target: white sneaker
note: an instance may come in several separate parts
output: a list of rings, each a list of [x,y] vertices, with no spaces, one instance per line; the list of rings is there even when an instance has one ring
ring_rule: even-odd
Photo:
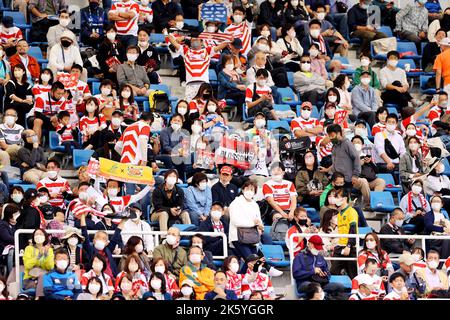
[[[278,277],[282,275],[283,273],[283,271],[281,271],[273,267],[271,267],[268,274],[270,275],[268,276],[274,277]]]

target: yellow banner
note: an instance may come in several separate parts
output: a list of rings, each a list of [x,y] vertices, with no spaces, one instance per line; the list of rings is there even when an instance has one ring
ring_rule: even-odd
[[[138,166],[130,164],[117,162],[104,158],[99,158],[99,169],[97,174],[107,179],[112,179],[123,182],[127,183],[131,183],[153,185],[154,183],[154,179],[152,171],[152,168],[145,166]]]

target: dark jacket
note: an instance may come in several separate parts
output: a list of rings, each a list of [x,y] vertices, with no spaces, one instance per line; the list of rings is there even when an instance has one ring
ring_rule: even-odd
[[[182,211],[184,208],[184,191],[180,188],[175,185],[172,191],[171,199],[169,198],[167,193],[164,189],[164,184],[160,184],[153,192],[152,197],[152,201],[153,207],[155,212],[160,211],[165,211],[171,216],[170,208],[180,207]]]
[[[104,28],[108,22],[106,11],[100,6],[95,10],[91,11],[89,6],[80,10],[81,18],[81,32],[80,36],[82,43],[87,39],[89,39],[94,29],[99,29],[95,32],[99,34],[102,38],[104,33]]]
[[[276,27],[277,28],[281,26],[283,14],[283,3],[280,1],[275,2],[275,7],[272,7],[272,4],[267,0],[260,4],[260,12],[257,21],[257,25],[267,24],[272,27]]]
[[[152,3],[153,17],[153,24],[156,28],[156,32],[161,32],[165,28],[169,28],[168,22],[171,20],[175,20],[176,15],[179,13],[183,14],[183,12],[180,5],[174,2],[169,2],[166,4],[163,3],[162,0],[157,0]]]
[[[359,3],[357,3],[351,8],[349,10],[347,14],[348,19],[347,21],[349,29],[350,34],[355,31],[357,26],[366,26],[367,24],[368,15],[367,14],[367,10],[360,7]]]
[[[431,43],[427,43],[423,49],[422,56],[422,68],[425,70],[429,64],[433,66],[436,58],[441,52],[440,48],[435,41]]]
[[[161,62],[158,53],[155,48],[151,45],[143,52],[141,52],[136,62],[138,65],[145,66],[149,62],[147,61],[154,60],[156,64],[156,65],[153,69],[153,71],[158,71],[160,68]]]
[[[298,7],[294,9],[291,5],[287,5],[289,6],[284,10],[283,17],[284,24],[288,23],[293,25],[299,20],[307,21],[309,18],[308,14],[299,5]]]
[[[211,252],[214,255],[223,255],[223,241],[222,237],[213,237],[205,236],[204,241],[204,249]],[[199,232],[214,232],[212,221],[210,216],[206,220],[201,222],[198,229]],[[229,232],[229,225],[222,216],[221,221],[224,227],[224,232],[227,236]]]
[[[402,254],[404,250],[409,251],[412,245],[408,243],[406,239],[381,239],[381,243],[382,249],[388,253],[393,253]],[[382,226],[379,233],[389,235],[401,235],[405,234],[404,230],[395,226],[394,227],[388,223]]]
[[[17,221],[16,228],[19,229],[32,229],[34,230],[40,228],[41,221],[40,220],[40,216],[38,210],[30,205],[25,205]],[[21,234],[20,237],[20,245],[19,245],[21,249],[26,247],[28,239],[31,239],[32,234]]]
[[[154,297],[155,296],[153,292],[152,291],[148,291],[142,296],[142,300],[146,300],[150,297]],[[164,300],[172,300],[172,295],[171,297],[170,293],[167,292],[163,294]]]
[[[96,159],[103,158],[109,159],[118,162],[120,162],[121,158],[121,155],[117,153],[118,152],[113,149],[111,150],[104,148],[106,147],[103,147],[96,149],[92,157]]]
[[[236,294],[233,290],[225,290],[226,296],[226,300],[238,300],[238,298]],[[217,294],[217,293],[213,291],[209,291],[211,292],[206,293],[204,297],[204,300],[213,300],[216,298]]]
[[[106,40],[100,44],[98,52],[96,57],[102,71],[103,72],[109,73],[109,66],[105,63],[107,62],[105,61],[114,56],[116,56],[119,61],[122,62],[125,60],[125,49],[121,43],[119,42],[113,45],[112,43]]]
[[[107,256],[110,267],[114,277],[116,277],[118,273],[118,269],[115,261],[112,255],[116,245],[122,245],[121,234],[121,229],[117,228],[109,243],[107,247],[105,247],[103,251]],[[84,250],[86,251],[89,258],[89,264],[91,264],[94,256],[98,251],[91,242],[90,238],[87,231],[87,227],[81,227],[83,237],[85,238],[83,245]]]
[[[444,232],[444,228],[443,227],[434,225],[435,216],[433,211],[429,211],[431,212],[427,212],[424,217],[425,229],[426,234],[430,234],[433,232],[437,232],[441,233]]]
[[[182,130],[177,133],[179,134],[174,134],[174,130],[171,127],[167,127],[163,129],[162,130],[160,134],[161,148],[161,154],[165,154],[170,155],[172,151],[173,148],[178,145],[181,147],[181,144],[180,144],[182,140],[187,138],[186,134],[182,131]]]
[[[11,225],[6,221],[2,220],[0,220],[0,252],[3,252],[4,248],[9,245],[14,245],[14,234],[16,229],[15,226]]]
[[[214,263],[213,254],[205,249],[204,252],[204,257],[201,263],[206,265],[209,268],[213,270],[217,270],[217,268]],[[187,253],[188,255],[188,252]]]
[[[44,150],[41,147],[28,149],[29,148],[23,147],[19,149],[18,153],[18,157],[17,164],[16,166],[20,168],[22,173],[23,173],[30,169],[35,168],[38,163],[40,163],[44,165],[46,164],[46,158],[44,154]],[[24,167],[21,165],[24,161],[28,166],[29,167]]]
[[[298,288],[304,281],[311,281],[311,277],[315,274],[314,268],[320,268],[323,272],[327,274],[328,279],[330,279],[331,275],[328,268],[328,265],[324,257],[320,254],[316,256],[312,255],[308,249],[306,252],[302,252],[297,255],[294,259],[292,267],[293,276],[296,281]]]
[[[231,203],[238,195],[239,194],[237,186],[231,183],[230,183],[226,186],[224,186],[219,180],[217,183],[213,185],[211,189],[212,195],[212,199],[213,203],[216,202],[221,202],[225,207],[229,207]]]
[[[180,1],[184,17],[184,19],[193,19],[197,20],[198,19],[198,15],[199,5],[203,3],[205,1],[199,0],[182,0]]]

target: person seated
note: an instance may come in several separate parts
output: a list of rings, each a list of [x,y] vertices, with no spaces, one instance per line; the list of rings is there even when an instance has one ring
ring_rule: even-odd
[[[26,115],[32,108],[33,104],[33,100],[31,83],[28,79],[25,66],[21,64],[17,64],[11,68],[11,77],[9,81],[5,83],[4,88],[4,103],[3,103],[5,110],[9,108],[14,109],[18,113],[19,119],[19,124],[23,125],[25,122]]]
[[[0,126],[0,164],[4,166],[9,166],[11,163],[15,163],[17,161],[18,151],[23,143],[22,137],[22,133],[25,128],[17,123],[18,118],[18,114],[16,110],[12,109],[6,109],[4,113],[3,122]]]
[[[142,66],[137,64],[136,61],[139,57],[140,51],[139,47],[135,46],[129,46],[126,51],[127,61],[117,67],[117,81],[120,86],[128,85],[132,88],[134,95],[139,96],[149,96],[150,81],[147,74],[146,69]]]
[[[115,85],[110,79],[106,79],[101,82],[100,87],[99,86],[100,93],[93,96],[99,101],[99,111],[105,116],[106,120],[112,121],[112,113],[120,108],[119,101],[117,94],[117,90],[115,89]],[[117,129],[117,124],[115,124],[115,125]]]
[[[328,78],[328,73],[326,69],[325,63],[325,59],[320,56],[319,46],[315,43],[311,43],[309,51],[309,54],[311,58],[311,72],[321,75],[326,81]]]
[[[368,155],[373,158],[375,150],[374,151],[374,146],[373,142],[369,139],[368,129],[367,127],[368,127],[367,123],[363,120],[358,120],[353,124],[355,124],[353,132],[351,132],[346,136],[354,142],[352,138],[359,137],[355,145],[355,148],[362,148],[359,150],[356,151],[362,151],[363,156],[364,155]],[[357,146],[356,144],[360,144],[362,146]]]
[[[187,263],[182,267],[180,271],[179,283],[181,287],[181,285],[185,279],[189,279],[193,281],[195,285],[193,288],[196,296],[196,300],[205,300],[205,294],[211,291],[215,288],[214,279],[214,271],[209,268],[201,262],[204,258],[204,254],[203,249],[197,246],[192,246],[188,252],[189,259]]]
[[[353,88],[351,95],[351,100],[353,108],[353,114],[357,119],[361,119],[367,122],[371,127],[375,125],[376,121],[375,112],[377,110],[379,103],[378,95],[376,93],[375,89],[370,86],[371,78],[369,71],[362,71],[360,79],[361,83]]]
[[[216,202],[220,202],[224,207],[226,213],[228,216],[228,208],[231,203],[238,195],[238,189],[236,185],[231,182],[233,175],[233,168],[225,164],[220,170],[219,181],[211,187],[212,199],[213,203]]]
[[[427,36],[428,24],[428,11],[425,7],[426,0],[421,0],[413,3],[408,4],[397,13],[396,18],[396,28],[392,31],[396,32],[401,39],[416,43],[417,50],[420,54],[421,50],[421,42],[426,40]]]
[[[386,107],[379,107],[376,112],[375,115],[376,121],[379,121],[374,125],[372,127],[372,135],[374,138],[377,133],[387,130],[386,129],[386,120],[389,113]]]
[[[46,158],[44,155],[44,151],[39,145],[38,138],[36,134],[33,130],[24,130],[21,135],[25,145],[18,150],[17,162],[13,164],[21,169],[22,176],[22,180],[31,183],[36,184],[46,175],[45,168]]]
[[[447,292],[449,288],[448,278],[445,271],[438,269],[440,256],[438,252],[434,250],[429,250],[427,254],[427,268],[421,268],[417,270],[417,276],[421,278],[425,281],[426,285],[426,289],[425,293],[426,295],[441,291],[443,292]]]
[[[50,49],[49,53],[48,64],[48,68],[52,70],[53,74],[55,74],[58,72],[70,72],[73,65],[76,64],[82,66],[83,62],[81,56],[80,51],[76,44],[77,42],[72,32],[65,30],[61,35],[56,44]],[[82,77],[86,80],[87,76]]]
[[[104,41],[105,37],[105,31],[104,29],[108,21],[107,12],[106,8],[99,6],[99,0],[89,0],[88,6],[83,8],[80,10],[81,18],[81,26],[80,28],[82,31],[80,35],[80,40],[84,45],[93,47],[98,50],[99,45]]]
[[[23,39],[23,35],[20,29],[14,25],[13,17],[7,16],[3,16],[1,22],[2,30],[0,34],[0,42],[3,46],[6,56],[9,57],[17,53],[16,46],[19,40]]]
[[[317,159],[315,155],[312,151],[307,151],[304,155],[304,163],[302,163],[300,168],[295,179],[295,184],[299,203],[303,204],[307,204],[311,206],[317,210],[320,210],[319,200],[320,196],[323,192],[324,188],[330,183],[326,175],[318,169],[319,165]]]
[[[37,189],[44,187],[48,189],[50,194],[50,204],[56,207],[65,207],[64,202],[65,197],[72,194],[72,192],[68,181],[60,176],[60,163],[55,159],[49,159],[47,163],[46,169],[47,173],[47,177],[39,181],[37,185]]]
[[[227,282],[228,280],[227,273],[223,271],[217,271],[214,276],[214,285],[215,285],[213,290],[205,294],[205,300],[215,300],[219,299],[226,300],[238,300],[238,298],[233,290],[230,290],[226,289]]]
[[[282,51],[282,57],[280,60],[288,70],[294,72],[300,71],[300,67],[298,62],[304,53],[304,50],[297,37],[295,28],[293,24],[286,23],[282,26],[281,31],[281,36],[276,42]]]
[[[127,255],[125,261],[122,265],[124,266],[123,270],[117,274],[116,281],[116,289],[120,282],[121,278],[127,275],[130,275],[132,279],[132,286],[133,296],[137,298],[141,298],[143,294],[149,290],[149,283],[147,282],[147,278],[144,272],[144,265],[139,255],[135,252]]]
[[[364,241],[364,246],[362,250],[358,254],[357,262],[359,271],[362,272],[365,267],[365,263],[368,259],[372,259],[376,261],[379,269],[379,276],[386,276],[393,273],[394,271],[393,267],[387,252],[382,250],[381,246],[380,241],[376,233],[372,232],[365,235]]]
[[[43,287],[46,300],[76,300],[77,297],[82,291],[81,285],[76,274],[68,270],[70,256],[64,248],[60,248],[55,251],[54,255],[55,263],[55,269],[49,272],[43,276]]]
[[[73,39],[75,39],[75,35],[68,27],[68,26],[71,22],[70,13],[66,10],[61,10],[59,13],[59,24],[53,26],[49,28],[46,37],[48,44],[48,52],[50,52],[51,48],[58,43],[61,36],[64,31],[66,31],[66,33],[71,34]],[[75,43],[76,46],[78,46],[78,43]]]
[[[132,203],[129,207],[135,214],[136,218],[132,219],[126,221],[123,227],[122,242],[126,244],[133,232],[140,235],[143,240],[143,249],[147,254],[151,256],[154,249],[154,237],[150,234],[139,234],[140,231],[148,232],[152,231],[151,226],[146,221],[142,219],[142,206],[138,203]]]
[[[72,158],[72,148],[77,149],[79,148],[78,137],[78,128],[75,126],[74,128],[70,123],[70,113],[64,110],[59,112],[57,116],[58,120],[58,126],[56,127],[56,131],[58,135],[58,139],[60,143],[60,145],[64,147],[66,155],[69,155],[69,158]]]
[[[301,97],[301,100],[311,102],[312,105],[317,105],[319,101],[324,101],[327,87],[331,85],[318,74],[311,72],[311,57],[304,54],[300,60],[300,68],[301,70],[294,73],[294,86],[296,91],[300,93]]]
[[[444,164],[441,161],[434,169],[430,171],[426,179],[425,186],[425,191],[428,196],[436,195],[440,195],[443,201],[443,208],[448,212],[450,212],[450,199],[447,197],[450,193],[450,179],[444,174],[445,168]],[[432,162],[431,166],[435,165]]]
[[[214,263],[213,254],[205,249],[205,238],[202,234],[199,233],[195,234],[191,237],[191,247],[198,246],[196,247],[202,248],[204,255],[204,256],[201,262],[205,265],[212,270],[217,270],[217,268]]]
[[[296,236],[292,238],[293,248],[290,248],[291,235],[298,233],[312,234],[319,232],[315,225],[311,224],[311,220],[308,218],[306,209],[302,207],[297,207],[294,212],[294,217],[291,223],[292,226],[288,230],[284,240],[291,251],[292,249],[295,257],[299,253],[306,248],[307,240],[305,237]]]
[[[421,144],[419,139],[416,135],[408,138],[406,143],[408,147],[406,150],[406,153],[401,156],[399,165],[400,175],[403,191],[405,193],[409,191],[409,187],[416,177],[417,178],[427,173],[428,173],[428,168],[425,163],[420,148]]]
[[[433,235],[446,235],[450,234],[450,220],[445,217],[441,211],[443,206],[443,199],[439,196],[433,196],[430,201],[431,205],[431,210],[425,214],[425,233]],[[447,256],[449,253],[448,244],[448,240],[441,240],[429,239],[429,245],[440,253],[441,256]]]
[[[380,91],[381,87],[378,76],[376,71],[372,69],[371,64],[371,60],[370,55],[361,55],[360,60],[360,64],[362,65],[356,68],[352,78],[354,87],[355,86],[361,84],[361,76],[364,71],[369,72],[370,78],[370,82],[367,84],[371,87],[376,90],[377,94],[379,94],[379,89]]]
[[[386,129],[376,134],[374,138],[375,151],[375,162],[377,165],[380,173],[392,173],[399,170],[400,157],[406,153],[405,144],[402,137],[397,131],[398,125],[398,118],[396,114],[389,114],[386,119]],[[390,146],[386,143],[390,140]]]
[[[246,271],[243,282],[242,291],[242,295],[244,300],[248,300],[252,292],[257,291],[261,292],[264,300],[274,300],[276,295],[270,276],[270,271],[269,275],[263,270],[266,265],[265,258],[262,257],[256,254],[251,254],[245,258],[245,263],[244,268],[246,267]]]
[[[359,274],[352,282],[356,280],[357,279],[356,285],[356,289],[352,289],[352,294],[349,298],[348,300],[376,300],[378,299],[377,295],[376,295],[372,293],[372,289],[374,285],[374,281],[370,275],[366,274]],[[353,288],[353,283],[352,286]]]
[[[396,272],[389,277],[389,283],[392,289],[392,291],[386,295],[383,299],[384,300],[410,300],[407,288],[405,285],[405,280],[406,280],[405,276],[401,273],[400,272]]]
[[[397,66],[399,58],[399,53],[396,51],[389,51],[387,55],[387,65],[381,69],[380,74],[380,80],[381,86],[385,91],[381,95],[384,104],[389,103],[397,104],[400,109],[407,107],[409,102],[413,103],[417,106],[419,101],[413,101],[412,96],[408,93],[409,87],[405,71]]]
[[[420,234],[423,232],[425,227],[424,222],[424,218],[425,214],[431,210],[430,204],[423,194],[423,182],[420,180],[414,180],[411,184],[411,188],[409,192],[403,196],[400,202],[400,207],[405,214],[405,218],[404,223],[411,224],[415,225],[414,232]]]
[[[53,221],[55,226],[59,229],[65,229],[59,227],[64,226],[64,217],[65,215],[63,211],[63,220],[61,225],[60,221],[60,217],[56,217],[57,210],[65,211],[64,210],[53,206],[49,203],[50,195],[49,190],[43,186],[38,189],[38,196],[40,204],[39,204],[38,208],[42,213],[44,217],[45,221],[47,225],[47,229],[52,229],[48,224]],[[56,234],[49,237],[51,238],[60,238],[64,235],[60,234]]]
[[[211,189],[208,185],[208,180],[207,176],[203,173],[195,173],[192,179],[192,185],[187,188],[185,195],[185,200],[186,208],[189,214],[191,221],[194,225],[199,226],[200,222],[206,220],[208,216],[211,209],[212,202],[212,198]]]
[[[198,118],[203,122],[202,127],[204,130],[203,136],[208,137],[212,137],[214,133],[220,133],[224,134],[230,129],[226,120],[223,116],[220,109],[219,105],[219,101],[213,98],[211,98],[207,101],[205,110],[203,114]]]
[[[38,63],[36,58],[28,54],[29,46],[26,40],[24,39],[18,41],[16,47],[17,53],[10,57],[9,58],[9,63],[11,68],[20,64],[24,65],[22,61],[27,61],[26,72],[27,78],[30,82],[34,81],[40,77],[40,67]]]
[[[178,277],[180,274],[180,270],[186,265],[187,261],[187,255],[185,250],[179,246],[180,238],[180,230],[175,227],[170,227],[167,231],[167,236],[165,240],[159,245],[154,249],[153,255],[153,259],[162,258],[166,261],[171,261],[171,264],[169,264],[169,271],[173,274]],[[182,281],[180,281],[180,287],[182,287]]]
[[[306,101],[301,104],[301,112],[299,117],[293,119],[291,123],[291,129],[292,133],[295,138],[308,137],[313,144],[316,140],[316,136],[323,132],[323,127],[318,119],[311,117],[312,110],[313,106],[309,101]]]
[[[172,300],[172,295],[168,292],[166,291],[168,290],[166,281],[164,275],[158,272],[151,274],[151,276],[149,282],[149,291],[143,294],[142,299],[143,300],[149,300],[149,298],[154,298],[154,300]]]
[[[222,232],[228,235],[229,229],[229,225],[225,218],[224,213],[224,208],[222,203],[218,202],[213,202],[211,207],[211,211],[207,219],[201,222],[198,229],[199,232]],[[210,252],[214,255],[223,255],[223,237],[216,237],[206,236],[204,240],[205,244],[203,248],[206,252]]]
[[[97,55],[97,60],[99,64],[101,72],[103,73],[105,79],[108,79],[112,81],[117,85],[117,67],[124,61],[126,61],[126,49],[123,45],[117,38],[117,30],[114,24],[107,24],[104,29],[105,37],[102,43],[100,44]]]
[[[329,61],[334,56],[329,46],[329,42],[325,40],[323,35],[321,34],[322,22],[316,19],[312,19],[308,24],[308,28],[305,28],[305,33],[306,33],[304,37],[301,41],[301,45],[305,50],[304,54],[309,54],[309,50],[312,44],[316,44],[318,46],[319,54],[319,58]]]
[[[371,2],[367,0],[358,0],[360,1],[352,6],[347,13],[348,21],[347,19],[350,36],[350,38],[357,38],[362,41],[360,49],[362,55],[369,57],[370,55],[370,41],[388,37],[383,33],[378,31],[371,25],[367,25],[368,19],[368,8]]]
[[[443,29],[438,29],[435,34],[435,41],[427,43],[424,47],[422,53],[422,57],[421,64],[425,72],[432,72],[434,64],[436,58],[441,52],[439,45],[439,42],[447,36],[447,32]],[[450,9],[448,9],[448,14],[444,15],[444,19],[446,16],[450,18]],[[434,21],[439,21],[438,19]],[[429,34],[431,32],[429,29]],[[449,26],[450,28],[450,23]]]
[[[377,260],[369,258],[364,262],[364,267],[361,273],[352,280],[352,294],[355,294],[358,290],[358,289],[361,284],[361,278],[364,283],[364,281],[368,275],[373,283],[370,289],[370,293],[375,296],[375,299],[382,299],[386,294],[385,284],[388,280],[388,275],[379,276],[379,269]]]
[[[146,29],[140,29],[138,33],[138,46],[140,50],[140,54],[136,62],[138,65],[142,66],[146,69],[150,84],[158,84],[162,82],[157,72],[160,68],[161,63],[159,55],[154,46],[149,44],[149,38],[150,32]]]
[[[269,72],[265,69],[260,69],[255,72],[256,82],[246,88],[245,97],[247,112],[249,117],[255,116],[258,112],[263,112],[267,119],[279,120],[278,119],[273,108],[274,100],[271,87],[267,85],[267,80],[269,76]]]

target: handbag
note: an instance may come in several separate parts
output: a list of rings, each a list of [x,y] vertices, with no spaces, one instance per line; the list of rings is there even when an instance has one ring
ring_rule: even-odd
[[[238,241],[243,244],[247,244],[254,245],[260,242],[260,235],[257,229],[257,227],[238,227],[237,230],[238,237]]]
[[[389,158],[393,160],[399,158],[399,154],[398,153],[394,147],[389,139],[387,139],[387,135],[384,131],[383,133],[383,137],[384,135],[385,141],[384,148],[386,153]]]

